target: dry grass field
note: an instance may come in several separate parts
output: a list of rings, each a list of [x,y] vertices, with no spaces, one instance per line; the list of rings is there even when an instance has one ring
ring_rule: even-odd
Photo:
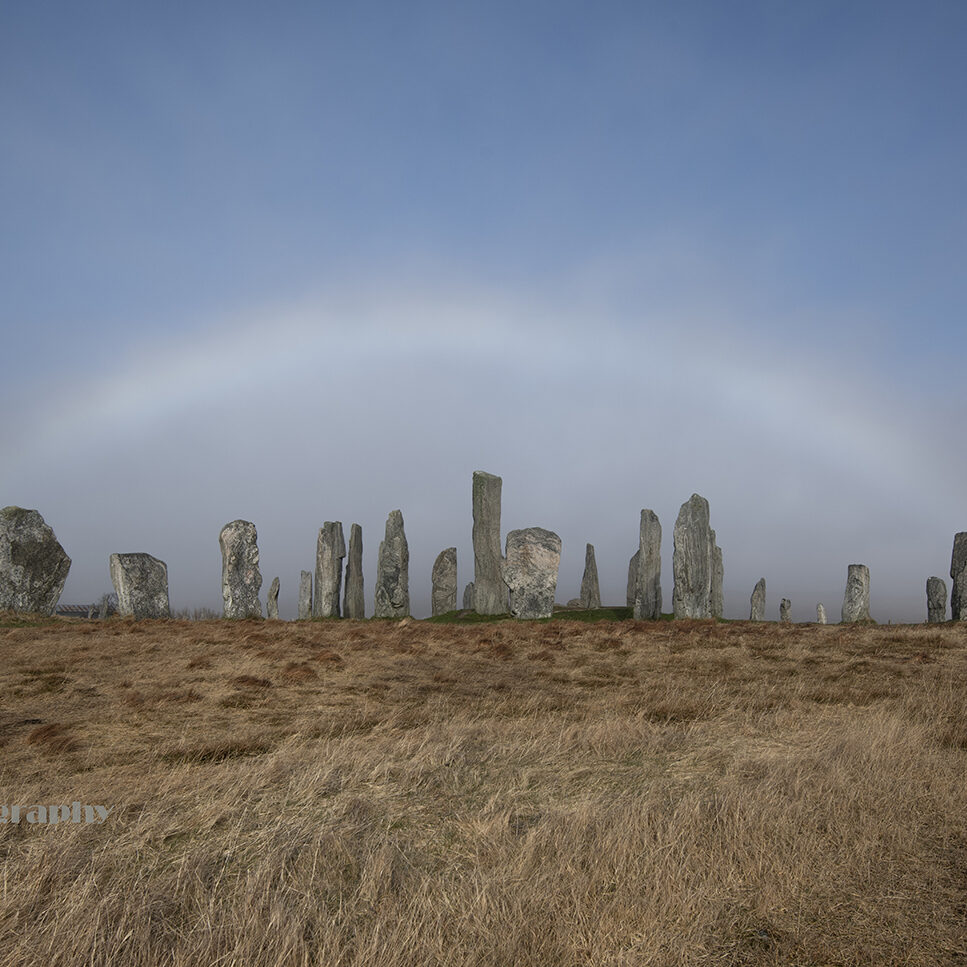
[[[0,804],[102,804],[111,810],[104,823],[1,824],[0,965],[241,965],[583,967],[651,965],[967,965],[967,628],[960,626],[857,627],[697,622],[571,621],[459,625],[422,622],[22,621],[0,619]]]

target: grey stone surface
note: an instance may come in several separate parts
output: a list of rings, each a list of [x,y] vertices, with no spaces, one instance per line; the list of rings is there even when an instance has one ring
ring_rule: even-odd
[[[550,617],[553,611],[561,551],[561,538],[556,534],[539,526],[510,531],[507,535],[503,579],[509,591],[509,609],[512,616],[524,619]]]
[[[377,563],[377,572],[375,594],[375,617],[404,617],[409,614],[408,567],[409,560],[408,547],[404,531],[404,522],[400,510],[394,510],[389,515],[386,523],[384,540],[379,544]]]
[[[947,588],[943,578],[932,576],[927,579],[926,588],[928,611],[928,623],[940,623],[946,621],[947,595]]]
[[[52,530],[37,511],[9,505],[0,511],[0,610],[51,615],[55,609],[71,566],[71,560],[57,540]]]
[[[827,615],[823,604],[818,602],[817,607],[817,623],[825,625],[827,622]]]
[[[254,523],[243,520],[236,520],[225,525],[220,533],[219,540],[222,556],[222,590],[224,605],[224,618],[262,617],[262,610],[259,595],[262,582],[259,566],[259,553],[257,545],[257,532]]]
[[[457,547],[450,547],[440,552],[434,563],[431,574],[431,607],[432,615],[443,614],[456,609],[457,585]]]
[[[639,538],[632,605],[634,618],[640,620],[657,620],[661,618],[662,601],[661,578],[661,526],[657,516],[651,509],[643,509],[640,515]]]
[[[763,576],[756,584],[750,598],[750,621],[761,621],[765,620],[766,593],[766,581]]]
[[[710,592],[710,609],[712,617],[719,618],[723,617],[724,603],[723,587],[724,575],[724,566],[722,549],[717,545],[715,531],[710,528],[710,565],[711,569]]]
[[[278,596],[280,589],[280,581],[279,577],[275,577],[271,582],[267,597],[266,608],[266,615],[268,619],[279,620]]]
[[[960,532],[955,535],[952,552],[950,576],[952,581],[950,599],[952,616],[952,620],[967,620],[967,532]]]
[[[601,600],[599,582],[593,545],[587,542],[586,549],[585,567],[582,578],[579,600],[583,609],[596,609],[601,608]]]
[[[626,598],[626,606],[633,609],[634,607],[637,590],[637,584],[639,577],[639,565],[641,556],[639,548],[632,556],[629,562],[627,587]]]
[[[848,569],[848,575],[841,616],[842,623],[852,623],[871,620],[870,613],[870,578],[868,566],[860,564],[849,564]]]
[[[780,603],[779,614],[779,619],[781,623],[790,623],[791,619],[790,615],[791,603],[789,599],[783,598]]]
[[[576,610],[583,610],[582,602],[580,598],[572,598],[574,599],[569,599],[567,603],[563,606],[565,609]]]
[[[167,571],[165,563],[147,553],[116,553],[110,555],[109,563],[110,575],[118,600],[118,615],[140,619],[170,617]]]
[[[465,587],[463,594],[462,604],[463,610],[472,610],[473,604],[473,582],[469,582]]]
[[[357,523],[353,523],[350,530],[349,551],[346,565],[343,610],[343,616],[348,619],[361,620],[365,618],[364,580],[362,568],[362,560],[363,548],[361,526]]]
[[[673,609],[675,618],[708,618],[712,616],[712,595],[714,534],[709,525],[709,506],[706,499],[694,493],[689,500],[682,505],[675,525],[673,539],[673,574],[674,578]]]
[[[500,548],[500,531],[502,479],[498,476],[482,471],[474,471],[472,487],[472,509],[473,519],[472,538],[474,554],[473,609],[480,614],[507,614],[507,589],[502,579],[503,560]]]
[[[315,571],[315,585],[313,603],[313,617],[340,617],[340,593],[342,581],[343,559],[346,555],[346,546],[341,522],[326,521],[318,532]]]
[[[312,614],[312,584],[313,576],[311,571],[302,570],[300,576],[300,580],[298,600],[298,620],[306,620],[310,618]]]

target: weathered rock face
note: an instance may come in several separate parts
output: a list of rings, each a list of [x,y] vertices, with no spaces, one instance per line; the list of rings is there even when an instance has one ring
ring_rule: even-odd
[[[311,571],[302,570],[300,576],[300,580],[298,600],[298,620],[308,620],[312,614],[312,582],[313,576]]]
[[[841,616],[842,623],[851,623],[871,620],[869,599],[870,591],[870,578],[868,566],[858,564],[851,564],[848,568],[848,576]]]
[[[788,599],[783,598],[780,603],[779,614],[781,623],[790,623],[791,619],[790,615],[791,603]]]
[[[271,582],[267,597],[266,610],[267,619],[279,620],[278,596],[280,589],[280,581],[279,577],[275,577]]]
[[[471,610],[473,606],[473,582],[469,582],[465,587],[463,595],[462,604],[464,610]]]
[[[55,609],[70,569],[71,561],[57,540],[52,530],[37,511],[9,505],[0,511],[0,609],[26,613],[52,614]]]
[[[709,506],[707,500],[696,493],[682,506],[675,524],[673,539],[673,572],[674,578],[673,609],[676,618],[708,618],[712,616],[713,549],[715,545],[714,534],[709,527]]]
[[[817,606],[817,623],[825,625],[827,622],[827,617],[825,609],[823,604],[819,603]]]
[[[237,520],[225,525],[219,536],[222,558],[222,589],[224,605],[224,618],[262,617],[262,611],[259,596],[262,580],[259,568],[259,554],[257,544],[257,533],[255,525],[249,521]]]
[[[593,544],[587,543],[585,565],[581,586],[579,599],[583,609],[596,609],[601,608],[601,598],[594,549]]]
[[[552,616],[561,552],[561,538],[556,534],[539,526],[508,532],[506,544],[506,558],[503,569],[503,579],[509,591],[510,612],[512,616],[526,619]]]
[[[342,579],[342,560],[347,554],[341,522],[326,521],[320,529],[317,540],[313,610],[313,617],[340,617],[340,594]]]
[[[639,540],[639,549],[637,553],[637,571],[634,584],[632,605],[634,618],[640,620],[660,620],[662,604],[660,546],[661,548],[661,527],[657,516],[651,509],[642,509],[640,517]]]
[[[628,576],[626,598],[626,606],[633,609],[637,592],[637,584],[639,576],[639,569],[641,556],[639,548],[631,558],[629,562]]]
[[[947,591],[945,582],[940,577],[932,576],[927,579],[926,588],[928,611],[928,623],[940,623],[946,621]]]
[[[755,586],[750,599],[750,621],[761,621],[765,620],[766,589],[766,583],[765,578],[760,578]]]
[[[960,532],[955,535],[952,553],[950,576],[952,581],[951,592],[951,608],[953,620],[967,620],[967,532]]]
[[[711,570],[710,593],[710,609],[712,617],[719,618],[723,617],[724,603],[723,587],[724,575],[724,567],[722,549],[716,544],[715,531],[710,528],[710,556]]]
[[[404,617],[409,614],[408,569],[409,556],[402,514],[398,509],[389,514],[386,524],[384,541],[380,542],[378,552],[375,597],[375,617]]]
[[[432,615],[443,614],[456,609],[457,583],[457,547],[450,547],[440,552],[434,563],[431,574],[431,605]]]
[[[118,614],[138,619],[161,618],[170,617],[167,571],[165,563],[147,553],[116,553],[110,555],[109,564],[111,580],[118,598]]]
[[[351,526],[349,545],[349,552],[346,567],[345,587],[343,609],[343,616],[348,619],[361,620],[365,618],[364,583],[362,568],[362,556],[363,550],[361,526],[354,522]]]
[[[474,551],[473,609],[480,614],[507,614],[507,590],[502,578],[503,560],[500,549],[500,526],[502,478],[483,471],[474,471],[473,476],[472,500],[473,522],[472,536]]]

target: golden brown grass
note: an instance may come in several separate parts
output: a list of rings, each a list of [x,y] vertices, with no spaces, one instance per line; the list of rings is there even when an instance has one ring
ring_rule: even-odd
[[[113,811],[102,825],[1,825],[0,965],[368,965],[609,965],[967,965],[967,630],[963,626],[855,627],[696,622],[500,623],[466,626],[373,622],[48,622],[0,628],[0,804],[102,803]]]

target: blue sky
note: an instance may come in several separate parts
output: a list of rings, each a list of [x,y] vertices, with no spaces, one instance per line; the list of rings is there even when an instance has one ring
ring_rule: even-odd
[[[726,614],[746,617],[753,583],[766,576],[771,614],[789,596],[796,620],[810,620],[820,599],[838,615],[849,562],[870,565],[874,617],[921,621],[927,575],[947,576],[953,532],[967,529],[967,456],[963,444],[967,224],[966,7],[958,3],[633,3],[79,4],[38,2],[0,6],[0,326],[4,332],[0,502],[39,508],[75,561],[62,600],[90,601],[109,588],[108,554],[141,549],[168,561],[173,607],[219,604],[218,530],[236,516],[257,522],[265,581],[281,576],[283,614],[293,614],[299,569],[308,568],[323,520],[363,523],[368,607],[385,515],[401,508],[410,542],[414,613],[429,610],[429,570],[440,548],[457,545],[460,586],[470,578],[470,473],[483,468],[504,477],[504,527],[548,526],[564,538],[559,600],[577,594],[587,540],[595,544],[605,599],[621,602],[641,507],[654,508],[665,530],[665,598],[671,602],[671,532],[679,507],[695,490],[707,497],[725,560]]]

